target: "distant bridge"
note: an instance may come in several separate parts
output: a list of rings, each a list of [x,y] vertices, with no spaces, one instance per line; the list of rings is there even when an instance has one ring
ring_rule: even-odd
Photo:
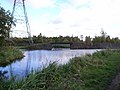
[[[95,48],[97,48],[90,45],[91,46],[89,46],[82,42],[74,43],[75,42],[70,43],[72,42],[69,43],[57,42],[53,43],[41,44],[35,44],[30,46],[30,49],[38,49],[51,50],[54,48],[64,48],[77,49],[84,49]]]
[[[50,43],[53,49],[54,48],[71,48],[71,44],[73,43],[65,43],[61,42],[63,43],[59,42],[57,43]]]

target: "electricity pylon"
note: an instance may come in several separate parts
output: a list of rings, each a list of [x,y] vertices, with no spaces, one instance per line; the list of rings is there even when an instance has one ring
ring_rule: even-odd
[[[12,27],[11,33],[11,37],[28,37],[29,38],[31,43],[33,43],[33,41],[31,35],[30,26],[28,20],[27,14],[25,6],[25,0],[14,0],[13,10],[12,13],[13,18],[14,17],[16,25],[13,29]]]

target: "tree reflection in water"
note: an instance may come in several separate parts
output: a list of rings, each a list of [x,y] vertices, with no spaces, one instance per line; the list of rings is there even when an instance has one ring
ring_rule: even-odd
[[[9,78],[8,77],[4,75],[8,73],[8,71],[0,71],[0,80],[4,80]]]

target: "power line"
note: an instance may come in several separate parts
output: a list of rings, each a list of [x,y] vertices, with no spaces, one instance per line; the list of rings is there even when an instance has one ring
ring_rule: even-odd
[[[12,15],[14,18],[16,25],[16,27],[13,27],[11,31],[11,37],[18,37],[18,36],[27,37],[30,39],[30,41],[29,39],[30,43],[33,43],[33,39],[32,41],[30,26],[28,20],[27,13],[25,5],[25,0],[14,0],[13,8]],[[22,34],[18,32],[22,32],[23,30],[24,32],[23,31],[24,35],[26,31],[26,36],[21,36],[23,35]],[[18,35],[13,32],[17,32],[16,31],[20,34],[21,34],[21,35]],[[16,34],[17,36],[15,36]]]

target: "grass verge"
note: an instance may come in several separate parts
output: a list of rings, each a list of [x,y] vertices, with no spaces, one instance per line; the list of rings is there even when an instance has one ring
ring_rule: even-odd
[[[14,47],[10,46],[11,47],[2,47],[2,49],[0,49],[0,66],[5,66],[9,64],[14,61],[14,60],[19,59],[23,57],[24,57],[23,53],[21,53],[23,52],[18,49]]]
[[[101,51],[97,52],[92,55],[88,55],[90,54],[81,57],[77,57],[70,60],[70,62],[65,65],[61,65],[59,66],[55,63],[50,64],[47,68],[45,68],[41,71],[39,71],[35,73],[31,73],[26,79],[19,81],[13,82],[15,81],[9,81],[1,83],[1,87],[0,88],[4,90],[14,90],[18,89],[23,90],[106,90],[112,79],[120,70],[120,50],[104,50],[106,51]]]

